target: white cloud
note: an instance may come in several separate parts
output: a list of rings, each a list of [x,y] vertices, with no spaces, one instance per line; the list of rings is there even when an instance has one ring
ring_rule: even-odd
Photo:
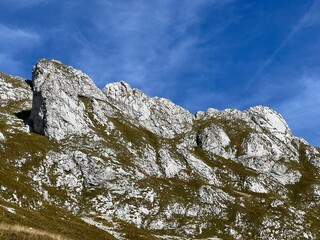
[[[281,104],[282,110],[288,118],[288,119],[293,120],[291,119],[301,120],[309,122],[317,119],[311,116],[315,116],[320,117],[319,107],[320,105],[320,78],[318,77],[309,78],[304,76],[301,80],[301,86],[303,86],[300,93],[293,98],[288,101]]]
[[[269,57],[264,61],[248,84],[251,84],[257,80],[259,81],[259,80],[264,72],[279,54],[281,51],[289,42],[301,29],[312,26],[320,24],[320,18],[319,14],[320,8],[320,0],[314,0],[312,4],[310,6],[300,18],[292,27],[291,29],[282,41]]]
[[[318,139],[316,139],[317,132],[320,132],[320,122],[318,121],[320,118],[320,113],[319,109],[320,103],[320,77],[312,76],[306,76],[299,79],[299,81],[301,86],[300,93],[296,95],[292,98],[280,104],[278,108],[281,113],[285,118],[294,132],[299,135],[307,135],[306,132],[313,133],[308,140],[315,143],[320,143],[320,134],[318,134]]]
[[[24,29],[6,26],[0,24],[0,71],[15,75],[29,76],[22,64],[21,59],[26,52],[33,49],[38,46],[42,43],[41,36],[34,32]]]
[[[302,28],[318,25],[320,24],[320,18],[319,14],[320,8],[320,1],[318,0],[314,0],[313,3],[300,21],[297,25],[296,28],[296,30],[300,30]]]
[[[35,47],[36,45],[40,44],[41,40],[41,37],[36,33],[32,31],[27,30],[3,25],[0,25],[0,48],[1,52],[11,53],[15,53],[25,48]]]
[[[186,61],[195,61],[199,50],[198,46],[201,41],[195,32],[190,32],[190,28],[201,20],[201,11],[210,5],[215,6],[220,6],[231,1],[198,0],[174,1],[165,0],[145,1],[104,1],[100,0],[95,11],[95,16],[92,20],[94,25],[98,30],[100,37],[100,44],[105,46],[103,50],[94,48],[94,44],[79,37],[83,43],[82,48],[79,55],[74,57],[74,61],[85,71],[94,73],[95,81],[100,85],[112,81],[116,81],[123,79],[147,92],[152,95],[156,93],[159,94],[175,84],[168,79],[161,79],[159,76],[170,78],[177,72],[187,65]],[[89,70],[88,63],[91,68]]]
[[[22,71],[22,63],[18,60],[15,59],[8,55],[4,54],[0,54],[0,71],[6,70],[4,71],[9,74],[14,74],[18,70]]]

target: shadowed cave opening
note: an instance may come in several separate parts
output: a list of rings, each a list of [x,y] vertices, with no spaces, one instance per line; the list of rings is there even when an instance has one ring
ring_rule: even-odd
[[[27,125],[30,125],[30,121],[29,119],[31,112],[31,110],[25,110],[15,113],[15,116],[20,119],[24,121],[23,122]]]
[[[25,81],[30,87],[33,92],[33,84],[32,80],[27,79],[26,81],[25,79]]]

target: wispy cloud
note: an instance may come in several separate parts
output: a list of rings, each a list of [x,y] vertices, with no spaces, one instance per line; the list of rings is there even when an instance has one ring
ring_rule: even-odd
[[[41,38],[38,34],[32,31],[26,30],[27,29],[16,28],[13,26],[0,25],[0,48],[2,52],[7,52],[18,51],[26,47],[32,47],[40,43]]]
[[[18,69],[23,69],[23,65],[22,62],[16,59],[13,58],[15,57],[5,54],[0,54],[0,72],[2,72],[14,74],[17,70]]]
[[[21,58],[26,51],[32,49],[41,44],[41,39],[40,35],[32,31],[11,26],[1,25],[0,23],[0,67],[1,67],[0,71],[6,71],[9,73],[15,74],[23,72],[22,63],[19,59]]]
[[[319,105],[320,107],[320,76],[310,76],[306,75],[298,80],[300,83],[301,89],[300,93],[296,95],[290,99],[281,103],[278,108],[288,122],[290,127],[295,130],[295,134],[302,136],[307,135],[307,131],[311,132],[313,137],[309,139],[314,144],[320,142],[320,122],[316,120],[320,119]]]
[[[261,78],[261,76],[264,72],[279,54],[281,51],[289,42],[301,29],[310,26],[317,24],[316,25],[320,24],[320,19],[319,15],[320,7],[320,1],[318,0],[314,0],[312,5],[310,5],[310,6],[302,16],[295,25],[293,25],[291,29],[279,45],[273,52],[262,64],[258,69],[257,71],[251,80],[246,84],[248,85],[252,84],[252,83]]]
[[[94,19],[92,22],[94,27],[98,30],[99,34],[94,41],[83,39],[82,49],[79,55],[75,56],[75,60],[81,68],[94,74],[94,78],[100,85],[112,81],[117,81],[121,79],[128,81],[136,87],[142,88],[151,94],[168,91],[176,83],[168,78],[174,79],[175,72],[181,71],[181,69],[197,65],[195,64],[186,64],[196,60],[200,50],[199,45],[201,42],[196,30],[191,28],[200,21],[202,10],[209,6],[222,6],[232,1],[203,1],[205,0],[193,1],[189,0],[183,1],[155,0],[157,1],[126,1],[125,3],[121,1],[98,1]],[[97,42],[103,42],[103,47],[99,49],[95,48]],[[88,63],[90,67],[89,71]]]

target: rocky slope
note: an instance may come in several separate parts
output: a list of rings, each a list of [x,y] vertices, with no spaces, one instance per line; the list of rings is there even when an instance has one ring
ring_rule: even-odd
[[[32,82],[0,73],[0,154],[1,158],[0,203],[4,222],[13,222],[33,226],[38,219],[51,219],[52,225],[51,231],[56,231],[74,239],[313,239],[319,239],[320,214],[320,151],[300,138],[295,137],[280,114],[267,107],[259,106],[242,111],[230,109],[219,111],[212,108],[194,115],[164,98],[151,98],[124,82],[112,83],[100,91],[87,75],[57,61],[41,59],[34,67]],[[77,221],[81,229],[89,229],[86,234],[76,234],[65,228],[61,233],[61,224],[67,225]],[[35,220],[26,223],[26,217]]]

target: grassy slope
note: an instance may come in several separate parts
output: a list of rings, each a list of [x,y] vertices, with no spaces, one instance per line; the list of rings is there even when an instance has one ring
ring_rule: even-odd
[[[54,206],[44,201],[42,196],[31,187],[32,181],[26,173],[43,160],[49,150],[60,151],[61,146],[45,137],[34,133],[26,133],[17,129],[24,126],[22,121],[16,117],[17,112],[30,109],[23,109],[24,100],[19,102],[10,102],[4,107],[0,108],[0,112],[8,114],[10,118],[4,115],[0,116],[0,131],[5,135],[6,140],[0,143],[0,186],[4,186],[6,190],[1,190],[0,195],[0,239],[55,239],[49,236],[60,236],[67,239],[116,239],[106,232],[86,223],[80,219],[80,216],[76,216],[67,211]],[[157,239],[157,238],[131,224],[118,220],[120,223],[117,227],[122,234],[130,239]],[[26,87],[24,82],[3,74],[0,77],[4,78],[15,87]],[[24,200],[18,204],[9,203],[6,199],[12,199],[13,194]],[[34,205],[36,201],[41,201],[45,203],[39,210],[30,210],[29,207]],[[61,198],[65,197],[63,190],[51,189],[51,194],[57,195]],[[20,168],[16,168],[17,160],[25,158],[27,162]],[[9,207],[16,210],[16,214],[7,211],[5,207]],[[104,224],[112,226],[113,224],[104,220]],[[46,236],[42,235],[39,237],[37,233],[46,233]],[[8,123],[8,118],[13,119],[14,122]],[[27,232],[31,228],[36,230],[33,232]],[[17,130],[12,131],[16,126]]]
[[[68,239],[116,239],[109,234],[101,230],[86,223],[79,218],[62,209],[53,206],[44,201],[41,196],[33,190],[30,184],[32,180],[25,174],[43,158],[49,149],[58,149],[58,145],[44,137],[33,133],[29,134],[19,130],[23,125],[23,121],[16,117],[16,113],[26,109],[22,108],[24,101],[14,102],[9,101],[6,106],[0,109],[0,114],[9,114],[0,116],[0,131],[5,135],[6,140],[0,143],[0,186],[4,187],[0,190],[0,239],[56,239],[49,236],[62,236]],[[23,80],[14,78],[6,74],[0,73],[0,77],[14,86],[20,88],[27,88],[29,87]],[[27,208],[33,206],[36,201],[43,201],[43,206],[37,210],[31,210]],[[15,166],[18,160],[23,158],[26,159],[26,163],[23,167],[19,169]],[[12,196],[15,195],[24,200],[16,204],[10,203],[6,200],[14,201]],[[15,209],[15,213],[6,210],[7,207]],[[35,231],[28,231],[31,227]]]
[[[49,205],[45,205],[43,209],[38,211],[34,211],[19,207],[15,204],[10,204],[0,199],[0,205],[1,225],[5,227],[8,223],[11,226],[19,224],[21,226],[27,228],[32,228],[41,231],[56,235],[62,236],[68,239],[75,239],[79,240],[92,239],[116,239],[112,237],[112,236],[105,232],[82,221],[68,212],[54,207]],[[15,209],[15,213],[11,213],[1,206],[9,207]],[[15,232],[14,229],[10,229],[6,232]],[[1,232],[5,232],[4,227]]]
[[[41,161],[50,149],[59,151],[59,145],[42,136],[35,134],[28,134],[21,132],[11,133],[7,130],[13,126],[8,125],[4,120],[0,118],[0,131],[6,135],[7,141],[0,144],[0,174],[5,177],[0,177],[0,186],[5,186],[20,197],[26,196],[28,204],[43,198],[29,186],[31,180],[24,174]],[[37,211],[32,211],[14,204],[9,204],[0,198],[0,205],[15,208],[17,213],[13,214],[0,207],[1,222],[8,224],[18,224],[54,234],[58,234],[71,239],[115,239],[105,232],[83,222],[80,218],[46,203],[43,208]],[[254,229],[260,225],[263,217],[270,213],[269,206],[275,195],[260,195],[247,192],[243,195],[239,195],[227,186],[224,190],[237,199],[237,203],[229,206],[229,214],[227,220],[216,219],[209,216],[207,220],[211,223],[211,228],[202,233],[202,237],[210,237],[219,229],[223,229],[227,225],[235,222],[236,213],[243,213],[252,225],[251,229],[255,230],[257,237],[259,229]],[[184,181],[177,179],[170,179],[148,178],[148,183],[144,182],[139,183],[156,189],[161,185],[163,188],[160,203],[165,207],[173,198],[187,205],[195,201],[190,193],[195,192],[204,184],[201,179],[195,178],[190,181]],[[251,130],[245,127],[243,123],[220,119],[216,119],[198,123],[193,130],[197,131],[202,127],[217,124],[225,129],[238,153],[241,157],[242,151],[242,142],[249,135]],[[151,143],[157,150],[160,144],[159,139],[155,135],[144,129],[129,125],[115,118],[110,119],[113,123],[123,134],[126,140],[137,146],[145,142]],[[313,168],[305,159],[304,152],[301,148],[301,168],[303,176],[300,182],[288,188],[293,192],[288,204],[301,202],[301,193],[308,189],[311,184],[319,183],[312,173]],[[195,155],[202,159],[206,164],[214,168],[220,168],[224,165],[230,171],[244,178],[256,174],[241,164],[222,158],[211,159],[206,152],[198,147],[194,151]],[[157,239],[149,233],[125,222],[116,220],[120,222],[119,229],[128,239]],[[115,142],[113,147],[121,149],[123,153],[122,163],[130,165],[130,156],[124,146],[117,146]],[[20,170],[14,167],[16,160],[29,154],[32,156]],[[0,109],[1,113],[6,111],[13,116],[15,110],[20,107],[16,104],[10,104],[7,109]],[[103,138],[104,129],[93,123]],[[279,208],[278,214],[286,215],[286,209]],[[190,219],[180,217],[181,224],[187,223]],[[166,140],[168,145],[175,146],[175,140]],[[13,192],[0,192],[5,197],[9,197]],[[82,99],[87,108],[90,104],[89,99]],[[309,219],[315,222],[315,226],[320,226],[319,220]],[[14,232],[7,231],[3,234],[11,234],[14,240]],[[244,206],[240,206],[239,199],[243,199]],[[266,200],[265,204],[258,203],[262,199]],[[219,235],[225,239],[229,239],[227,235]],[[105,221],[105,225],[111,224]],[[154,232],[160,234],[166,232]],[[93,117],[89,115],[93,122]],[[29,236],[25,236],[27,240]]]

